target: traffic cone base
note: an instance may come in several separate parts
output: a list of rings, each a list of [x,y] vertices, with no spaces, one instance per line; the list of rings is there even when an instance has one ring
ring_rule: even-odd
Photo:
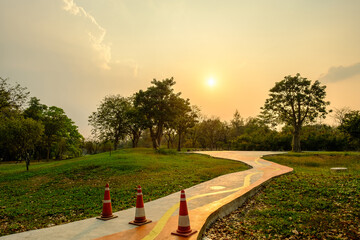
[[[177,230],[175,231],[174,231],[170,234],[174,235],[186,237],[188,237],[196,233],[198,231],[196,230],[190,230],[190,232],[186,233],[177,232],[179,231]]]
[[[144,219],[146,220],[142,222],[138,222],[134,220],[134,221],[129,222],[129,224],[136,225],[137,226],[141,226],[152,222],[152,220],[146,219]]]
[[[99,216],[101,217],[96,217],[96,219],[103,220],[105,221],[108,220],[119,217],[115,215],[113,215],[109,217],[105,217]]]

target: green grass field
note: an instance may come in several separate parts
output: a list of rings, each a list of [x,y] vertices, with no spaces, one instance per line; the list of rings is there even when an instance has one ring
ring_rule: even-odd
[[[29,172],[25,172],[25,164],[0,164],[0,236],[18,232],[60,224],[91,217],[99,216],[102,210],[102,202],[104,194],[105,183],[110,183],[113,212],[129,208],[136,204],[136,185],[142,185],[145,202],[156,199],[181,190],[223,174],[249,169],[244,164],[234,161],[211,158],[207,156],[191,154],[159,154],[150,149],[129,149],[114,152],[109,157],[109,153],[105,153],[68,160],[45,162],[31,163]]]
[[[294,172],[275,179],[262,191],[255,197],[230,215],[217,221],[207,233],[210,238],[216,236],[214,239],[250,239],[360,239],[360,153],[333,153],[319,152],[315,153],[292,153],[284,155],[270,156],[264,158],[294,168]],[[330,170],[331,167],[348,167],[348,172],[335,172]]]

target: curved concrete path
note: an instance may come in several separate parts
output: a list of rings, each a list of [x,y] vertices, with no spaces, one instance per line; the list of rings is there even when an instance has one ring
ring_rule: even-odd
[[[224,175],[192,187],[185,190],[187,199],[191,228],[198,231],[197,233],[188,238],[171,235],[171,232],[177,229],[178,211],[180,196],[180,192],[146,203],[145,205],[146,217],[154,222],[138,227],[127,223],[134,219],[135,212],[135,208],[113,213],[119,217],[108,221],[103,221],[92,218],[66,224],[43,229],[30,231],[6,236],[0,238],[1,240],[28,239],[64,239],[69,240],[88,239],[107,240],[124,239],[128,240],[132,239],[136,240],[141,239],[147,240],[158,239],[196,239],[201,237],[205,229],[209,225],[219,217],[225,216],[238,207],[258,191],[260,187],[270,179],[292,171],[292,168],[284,166],[261,159],[262,155],[276,154],[280,152],[258,152],[236,151],[205,151],[195,153],[211,155],[213,157],[224,158],[243,162],[253,167],[245,171]]]

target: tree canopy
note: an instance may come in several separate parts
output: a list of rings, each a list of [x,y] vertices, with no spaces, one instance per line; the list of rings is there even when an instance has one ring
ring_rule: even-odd
[[[13,86],[7,82],[9,81],[6,77],[5,79],[0,77],[0,111],[2,115],[6,114],[9,111],[21,110],[20,109],[26,101],[29,94],[29,92],[26,92],[26,88],[25,87],[21,87],[18,83],[14,86]]]
[[[8,160],[25,160],[27,170],[29,170],[30,158],[36,146],[41,140],[44,129],[43,125],[39,122],[32,119],[25,119],[22,117],[18,117],[14,118],[10,118],[6,119],[0,123],[0,154]]]
[[[131,108],[131,104],[129,99],[118,95],[112,95],[104,98],[96,112],[93,112],[91,116],[89,116],[89,123],[93,128],[93,134],[97,136],[100,140],[105,141],[109,141],[113,142],[115,150],[121,138],[122,140],[129,132],[129,112]]]
[[[134,105],[144,116],[144,126],[149,128],[153,146],[153,148],[158,149],[160,146],[163,134],[164,128],[172,123],[182,112],[178,105],[181,102],[180,97],[181,93],[174,93],[173,87],[176,83],[173,78],[169,78],[161,81],[155,79],[151,82],[154,86],[150,86],[146,91],[141,90],[135,94],[134,101]],[[186,104],[186,100],[185,103],[182,104]]]
[[[340,129],[341,130],[349,135],[352,140],[356,141],[357,148],[360,148],[359,144],[360,142],[360,111],[350,111],[346,113],[345,113],[342,119],[341,124],[339,127]]]
[[[78,127],[74,123],[66,114],[64,110],[58,107],[54,106],[49,107],[41,103],[39,99],[33,96],[29,101],[28,105],[23,114],[25,118],[36,120],[43,125],[44,131],[42,135],[41,143],[36,145],[37,153],[36,151],[37,158],[43,158],[50,159],[50,154],[57,159],[62,159],[64,155],[79,156],[81,152],[80,147],[83,137],[78,131]]]

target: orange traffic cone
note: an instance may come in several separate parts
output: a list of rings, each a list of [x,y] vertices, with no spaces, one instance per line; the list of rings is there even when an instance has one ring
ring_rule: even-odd
[[[144,207],[142,190],[140,184],[137,189],[137,198],[135,216],[135,220],[128,223],[131,224],[139,226],[152,222],[151,220],[145,218],[145,211]]]
[[[110,193],[109,184],[106,184],[103,203],[103,208],[102,213],[100,217],[97,217],[97,219],[105,220],[109,220],[117,217],[119,217],[112,214],[112,209],[111,204]]]
[[[184,190],[181,190],[180,205],[179,211],[178,228],[177,230],[171,233],[171,234],[180,236],[187,237],[197,232],[197,230],[192,230],[190,226],[190,222],[189,218],[187,205],[186,198]]]

